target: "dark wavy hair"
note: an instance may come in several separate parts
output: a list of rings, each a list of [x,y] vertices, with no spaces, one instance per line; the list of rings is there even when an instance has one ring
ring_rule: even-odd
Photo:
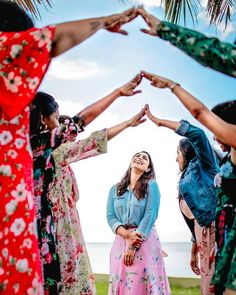
[[[50,115],[58,110],[58,104],[55,100],[54,97],[49,94],[42,92],[37,92],[37,93],[30,107],[30,132],[31,136],[37,133],[44,128],[44,125],[43,125],[41,120],[42,116],[45,117],[49,117]]]
[[[191,160],[196,157],[196,154],[194,149],[192,145],[188,139],[186,138],[182,138],[179,143],[179,148],[183,156],[184,162],[183,166],[183,170],[185,170],[188,166]]]
[[[15,3],[11,1],[7,0],[0,0],[0,31],[11,32],[16,32],[28,30],[34,26],[33,20],[31,18],[26,12]]]
[[[228,101],[223,103],[217,104],[217,105],[213,107],[211,111],[221,118],[223,120],[227,122],[228,123],[236,125],[236,100],[231,100],[233,101]]]
[[[148,155],[149,161],[148,171],[143,173],[142,175],[137,181],[133,190],[133,191],[135,195],[139,200],[144,198],[148,193],[148,183],[150,179],[155,179],[155,175],[154,166],[150,155],[146,151],[142,151],[137,153],[132,157],[132,159],[138,154],[142,152],[142,153],[146,153]],[[117,185],[117,195],[120,196],[124,194],[127,190],[130,183],[131,172],[131,168],[129,167],[127,171],[125,173],[121,180]]]

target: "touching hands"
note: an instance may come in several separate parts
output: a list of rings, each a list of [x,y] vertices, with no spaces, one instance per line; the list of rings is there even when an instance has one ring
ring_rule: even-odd
[[[134,95],[143,92],[140,90],[135,90],[139,84],[140,84],[142,79],[142,75],[140,74],[138,74],[129,82],[119,88],[118,87],[119,95],[122,96],[132,96]]]
[[[135,8],[131,8],[119,14],[115,14],[107,17],[102,18],[104,19],[104,29],[105,29],[111,32],[119,33],[124,35],[128,35],[128,32],[122,29],[121,30],[122,25],[126,24],[130,22],[138,16],[138,12]]]
[[[149,73],[150,72],[141,71],[141,74],[142,76],[150,81],[151,81],[151,85],[158,88],[170,88],[171,86],[174,82],[171,80],[164,77]]]
[[[146,113],[146,109],[147,105],[146,104],[144,108],[142,108],[142,109],[139,113],[134,116],[127,121],[129,127],[135,127],[145,122],[146,120],[147,119],[142,117],[144,117]]]
[[[161,24],[161,21],[154,16],[148,13],[143,7],[144,6],[138,6],[140,7],[136,8],[137,12],[144,20],[149,27],[149,29],[141,29],[142,32],[153,36],[157,36],[157,28],[156,30],[157,25]]]

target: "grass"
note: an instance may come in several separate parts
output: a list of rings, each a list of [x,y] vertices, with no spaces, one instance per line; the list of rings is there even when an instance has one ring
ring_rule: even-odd
[[[172,295],[199,295],[200,293],[200,280],[198,279],[184,278],[175,278],[169,277],[169,280],[171,288]],[[95,275],[95,276],[97,292],[97,295],[107,295],[108,291],[108,275],[98,274]]]

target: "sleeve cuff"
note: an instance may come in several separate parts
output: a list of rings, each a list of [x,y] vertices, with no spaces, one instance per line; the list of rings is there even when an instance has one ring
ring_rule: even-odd
[[[123,226],[123,224],[119,222],[115,222],[112,226],[112,230],[116,235],[116,230],[117,230],[119,226]]]
[[[183,120],[179,121],[181,122],[180,126],[175,130],[176,133],[182,136],[185,136],[187,133],[190,126],[190,123],[187,121]]]

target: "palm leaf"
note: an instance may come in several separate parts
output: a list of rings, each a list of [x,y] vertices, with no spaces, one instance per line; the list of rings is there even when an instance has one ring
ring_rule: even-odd
[[[182,16],[185,24],[186,24],[187,15],[189,14],[194,24],[197,20],[197,15],[201,7],[200,2],[199,0],[164,0],[164,6],[165,18],[174,23],[179,23]]]
[[[232,15],[235,13],[236,9],[236,0],[208,0],[207,9],[207,14],[210,18],[210,23],[218,25],[219,24],[223,21],[225,21],[225,27],[227,27],[228,21],[230,21]]]
[[[40,5],[42,5],[51,7],[51,0],[11,0],[11,1],[16,3],[21,7],[32,14],[34,17],[38,18],[40,17],[40,13],[38,7]]]

